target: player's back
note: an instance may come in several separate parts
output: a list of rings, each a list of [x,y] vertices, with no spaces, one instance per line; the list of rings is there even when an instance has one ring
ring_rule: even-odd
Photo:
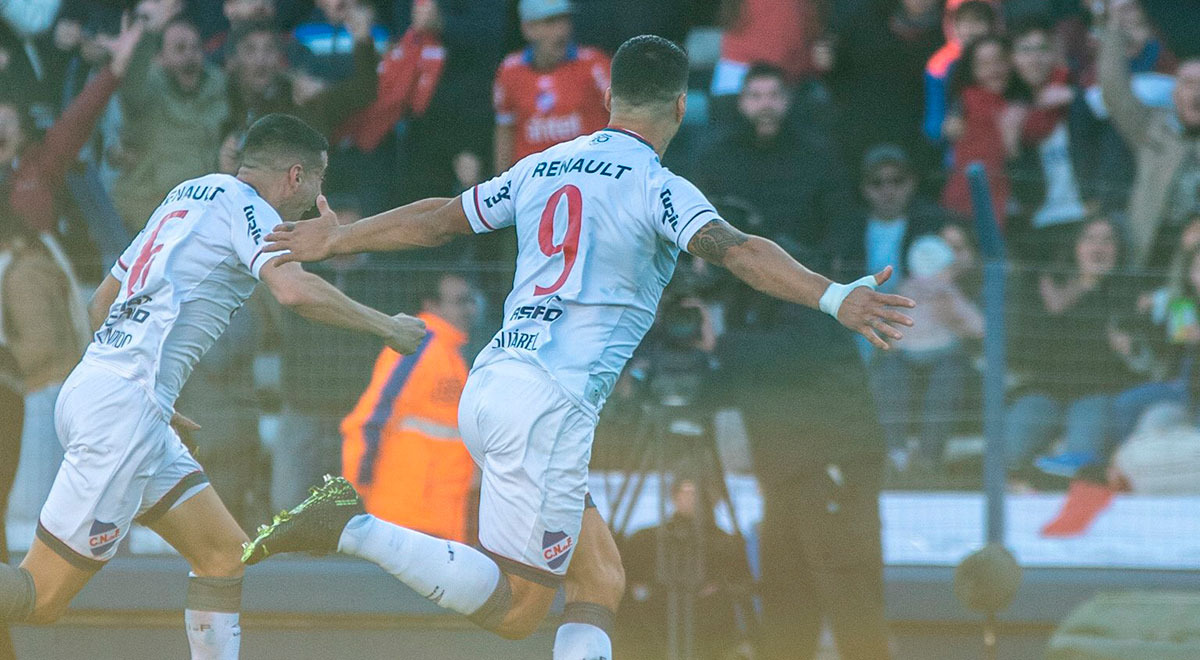
[[[698,228],[717,215],[695,186],[664,169],[651,145],[635,134],[611,128],[561,144],[521,160],[510,171],[465,193],[462,204],[477,232],[515,224],[518,241],[518,258],[513,290],[506,302],[503,328],[477,358],[476,367],[509,358],[540,365],[573,396],[595,409],[603,403],[625,364],[653,322],[659,299],[673,273],[677,255]]]
[[[169,411],[195,363],[223,333],[231,317],[253,291],[260,267],[268,259],[261,251],[262,236],[280,220],[278,214],[249,185],[229,175],[213,174],[181,183],[169,193],[111,271],[121,288],[106,320],[86,352],[83,363],[100,364],[152,390],[159,404]]]

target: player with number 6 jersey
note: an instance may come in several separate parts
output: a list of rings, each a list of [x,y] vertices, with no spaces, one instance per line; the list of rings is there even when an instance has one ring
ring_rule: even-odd
[[[192,660],[237,660],[240,646],[241,544],[248,540],[215,493],[179,433],[191,423],[174,412],[175,399],[195,364],[214,343],[261,279],[278,300],[309,319],[376,334],[397,351],[411,354],[425,334],[423,321],[402,315],[391,317],[350,300],[326,282],[294,265],[271,264],[282,257],[264,251],[264,230],[285,218],[297,219],[315,203],[324,214],[331,215],[320,192],[327,161],[327,141],[295,116],[267,115],[249,127],[237,176],[213,174],[181,183],[169,193],[95,293],[89,309],[94,341],[64,384],[56,404],[55,425],[66,455],[40,516],[33,545],[19,568],[0,564],[0,623],[27,621],[46,624],[60,617],[73,597],[115,553],[134,522],[149,526],[179,551],[191,565],[185,619]]]
[[[772,241],[747,235],[728,225],[693,185],[661,166],[660,158],[678,129],[686,109],[687,57],[678,46],[657,36],[640,36],[625,42],[613,57],[611,85],[604,98],[610,113],[610,127],[523,158],[510,170],[451,199],[427,199],[344,226],[329,219],[279,225],[268,238],[267,251],[286,251],[276,262],[319,260],[335,254],[441,245],[456,236],[515,228],[519,248],[513,288],[506,302],[502,328],[478,356],[460,401],[459,432],[482,472],[478,531],[483,551],[427,536],[329,503],[357,499],[348,484],[332,479],[306,501],[265,528],[244,553],[249,564],[283,551],[338,551],[374,562],[428,598],[507,638],[524,637],[541,623],[564,579],[567,605],[554,642],[553,660],[612,660],[609,630],[624,587],[623,570],[612,535],[587,495],[588,466],[597,415],[623,367],[651,325],[681,249],[726,268],[758,290],[788,301],[820,308],[883,348],[902,335],[895,326],[912,324],[896,307],[912,307],[910,299],[877,293],[873,287],[890,277],[890,268],[845,286],[804,268]]]

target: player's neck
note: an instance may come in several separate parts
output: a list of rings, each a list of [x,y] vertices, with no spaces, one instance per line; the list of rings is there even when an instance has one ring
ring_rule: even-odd
[[[237,179],[252,187],[259,196],[283,216],[283,211],[280,204],[281,200],[275,189],[266,178],[260,175],[260,171],[251,168],[241,167],[236,175]],[[286,220],[291,220],[291,218],[282,218]]]
[[[610,119],[608,127],[619,129],[635,134],[651,145],[659,156],[663,156],[678,129],[675,125],[667,126],[662,122],[646,119],[633,115],[623,115],[613,114]]]

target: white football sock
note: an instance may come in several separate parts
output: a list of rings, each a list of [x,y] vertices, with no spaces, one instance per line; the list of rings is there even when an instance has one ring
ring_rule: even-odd
[[[238,660],[239,656],[241,631],[239,613],[214,612],[187,609],[184,614],[192,660]]]
[[[363,514],[351,519],[343,531],[338,546],[339,552],[364,559],[377,565],[437,605],[465,615],[472,615],[486,603],[503,576],[495,562],[479,551],[463,544],[433,537]]]
[[[607,634],[600,628],[589,624],[569,622],[561,624],[557,631],[553,649],[553,660],[612,660],[612,650],[611,641]]]
[[[238,660],[241,634],[239,613],[241,603],[242,577],[201,577],[190,573],[185,614],[185,622],[192,660]]]

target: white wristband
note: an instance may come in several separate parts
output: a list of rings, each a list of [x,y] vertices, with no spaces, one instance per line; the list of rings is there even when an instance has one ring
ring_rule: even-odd
[[[875,291],[877,285],[874,276],[868,275],[848,284],[842,284],[834,282],[830,284],[820,299],[818,306],[820,310],[830,315],[836,320],[840,306],[853,289],[865,286]]]

